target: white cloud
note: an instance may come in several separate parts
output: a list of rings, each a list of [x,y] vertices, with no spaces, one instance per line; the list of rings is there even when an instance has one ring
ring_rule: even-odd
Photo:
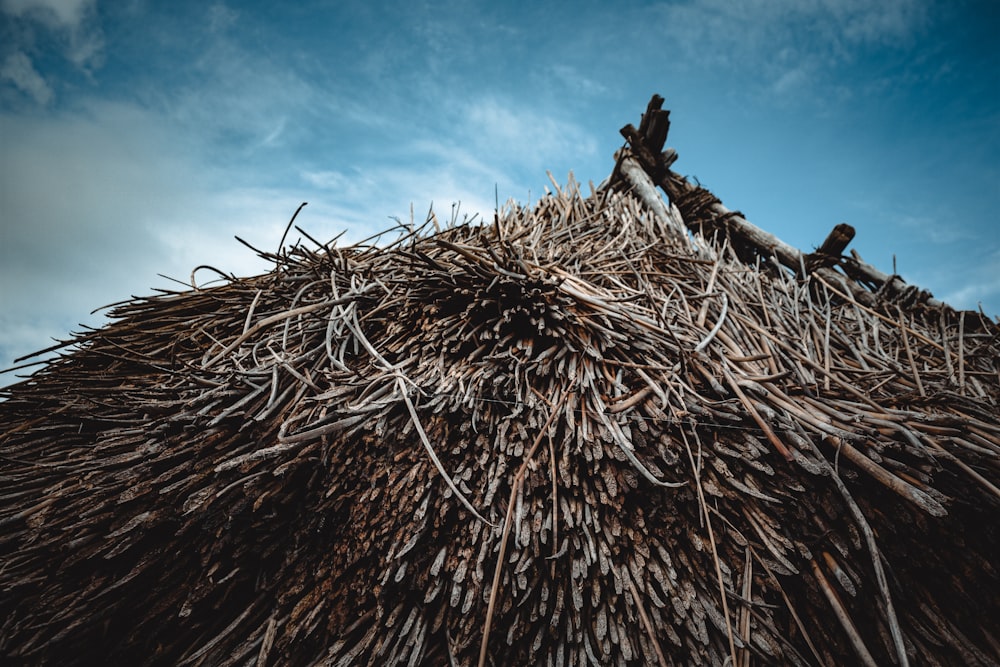
[[[10,81],[16,87],[31,97],[39,106],[47,106],[52,100],[54,95],[52,89],[34,67],[30,57],[19,51],[7,56],[0,70],[0,80]]]
[[[282,116],[272,121],[271,128],[260,142],[260,146],[266,147],[279,145],[280,139],[284,133],[287,123],[287,118]]]
[[[248,149],[279,146],[294,137],[295,124],[288,121],[297,114],[312,113],[324,104],[321,92],[310,82],[304,79],[293,69],[271,60],[265,55],[248,50],[227,37],[213,37],[206,51],[193,54],[190,66],[186,67],[179,87],[166,92],[157,87],[145,87],[136,93],[166,117],[211,142],[227,141]]]
[[[717,68],[731,74],[751,71],[769,92],[792,94],[797,93],[803,76],[809,75],[814,81],[843,64],[853,62],[861,50],[873,47],[907,46],[930,22],[930,8],[924,0],[887,0],[880,2],[865,0],[748,0],[740,3],[727,0],[705,0],[698,2],[658,4],[644,20],[666,32],[662,47],[676,53],[675,61],[694,71]]]
[[[958,309],[975,310],[979,309],[981,304],[985,304],[986,315],[994,319],[1000,317],[1000,309],[996,309],[1000,301],[1000,248],[995,247],[985,253],[979,252],[974,248],[970,250],[968,260],[957,274],[953,265],[945,266],[932,265],[919,267],[914,273],[914,283],[924,287],[931,285],[940,285],[943,287],[935,293],[938,298]]]
[[[771,88],[774,92],[780,96],[787,94],[808,85],[810,82],[809,68],[805,66],[792,67],[779,74],[777,79],[772,83]]]
[[[581,94],[590,96],[597,95],[602,95],[607,93],[607,87],[598,81],[581,73],[577,68],[564,64],[556,64],[549,67],[548,71],[551,76],[562,83],[565,87],[577,95]]]
[[[913,37],[915,31],[924,27],[928,20],[928,4],[919,0],[895,0],[872,3],[868,0],[826,0],[823,4],[825,10],[832,14],[843,38],[848,44],[892,44],[909,42]]]
[[[214,4],[209,8],[208,15],[209,29],[213,32],[223,32],[233,27],[238,22],[239,14],[222,3]]]
[[[975,242],[975,235],[971,229],[948,222],[949,216],[943,215],[935,216],[924,214],[910,214],[898,212],[887,214],[886,220],[901,227],[907,237],[920,239],[930,247],[937,247],[947,244],[970,243]]]
[[[97,21],[96,0],[0,0],[0,10],[19,19],[38,22],[58,35],[62,43],[63,55],[80,69],[86,70],[103,65],[104,43],[103,33]]]
[[[6,12],[17,17],[30,16],[54,29],[79,30],[86,16],[95,9],[96,0],[3,0],[1,7]]]
[[[323,190],[340,191],[344,191],[351,187],[355,184],[355,180],[350,178],[342,172],[329,170],[323,170],[321,171],[307,172],[302,172],[301,176],[307,183],[315,187]]]
[[[471,149],[485,159],[519,163],[532,168],[541,168],[555,160],[571,159],[576,156],[590,156],[596,152],[596,141],[581,128],[563,118],[547,116],[519,102],[497,98],[485,98],[464,109],[464,122],[463,131]]]
[[[403,135],[395,136],[390,155],[346,162],[342,158],[329,168],[306,168],[299,171],[302,182],[320,192],[317,198],[337,201],[335,216],[349,227],[363,226],[371,230],[382,228],[393,216],[409,221],[411,205],[417,222],[422,222],[431,203],[439,220],[453,218],[453,206],[460,205],[458,220],[465,214],[490,221],[497,203],[502,205],[511,198],[523,201],[530,198],[532,184],[544,183],[544,170],[556,164],[577,164],[597,153],[596,141],[577,124],[564,118],[546,115],[543,109],[497,96],[471,101],[458,97],[438,101],[441,107],[460,111],[439,120],[444,131],[427,128],[414,136]],[[558,173],[557,178],[563,179],[566,173]]]
[[[423,221],[432,202],[442,224],[451,218],[453,205],[461,201],[461,210],[486,216],[493,211],[493,183],[509,194],[513,181],[467,150],[420,140],[405,142],[394,154],[378,161],[311,171],[283,161],[270,162],[267,170],[236,171],[207,161],[213,145],[194,123],[178,123],[177,119],[130,104],[89,101],[78,105],[84,112],[33,117],[0,115],[0,134],[9,138],[0,157],[0,219],[5,221],[0,234],[0,369],[11,365],[14,358],[49,345],[51,338],[64,338],[80,324],[101,326],[104,315],[89,315],[91,309],[149,292],[155,286],[178,288],[156,275],[161,273],[188,284],[192,268],[205,263],[229,274],[254,275],[272,268],[232,238],[237,234],[257,248],[274,251],[291,215],[302,201],[310,202],[295,222],[321,242],[347,231],[340,244],[352,243],[395,225],[394,219]],[[215,279],[211,272],[198,272],[197,283]],[[275,171],[283,185],[264,184]],[[506,131],[515,131],[519,124],[508,121]],[[13,376],[3,375],[0,384],[12,382]],[[288,244],[298,238],[293,229]]]
[[[168,209],[150,216],[145,222],[150,235],[157,242],[163,268],[159,272],[190,285],[191,270],[200,265],[209,265],[223,273],[239,276],[255,275],[267,272],[272,266],[234,239],[238,236],[257,248],[266,251],[275,251],[288,220],[300,203],[293,192],[250,185],[211,191],[196,189],[179,193],[180,202]],[[196,275],[197,285],[219,278],[214,272]],[[308,229],[308,209],[296,221]]]
[[[290,215],[300,203],[301,193],[254,187],[238,188],[220,179],[197,155],[185,151],[185,142],[167,134],[168,126],[162,118],[129,105],[91,103],[88,114],[42,117],[0,116],[0,134],[6,138],[0,157],[0,290],[0,369],[10,366],[14,358],[49,345],[50,338],[65,338],[78,324],[101,325],[103,315],[90,315],[91,310],[135,295],[150,294],[153,286],[177,287],[156,276],[161,273],[187,282],[192,268],[208,263],[226,272],[242,275],[265,272],[269,267],[232,238],[236,233],[258,247],[276,245]],[[0,384],[14,381],[9,375],[3,375]]]
[[[329,237],[345,229],[350,230],[343,241],[349,242],[383,230],[393,225],[393,218],[408,224],[412,220],[418,224],[424,222],[431,207],[441,224],[453,217],[453,211],[457,209],[458,217],[478,215],[479,219],[491,219],[494,206],[492,185],[497,181],[470,177],[460,161],[453,164],[434,164],[422,169],[399,167],[389,164],[375,164],[356,167],[347,171],[302,172],[301,177],[317,189],[311,202],[320,202],[321,208],[310,213],[309,221],[303,228],[316,238],[324,240],[314,232],[316,223]],[[470,188],[470,184],[480,184],[479,188]]]

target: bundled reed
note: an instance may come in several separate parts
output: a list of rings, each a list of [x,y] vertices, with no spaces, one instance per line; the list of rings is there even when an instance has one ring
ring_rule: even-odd
[[[585,197],[572,182],[527,207],[509,203],[491,223],[406,226],[387,244],[298,246],[263,255],[276,264],[269,274],[134,300],[115,307],[112,324],[78,338],[59,358],[5,392],[0,414],[0,651],[8,663],[244,665],[687,665],[988,665],[1000,663],[1000,576],[997,572],[1000,458],[1000,327],[980,314],[955,311],[924,296],[906,301],[842,248],[799,256],[798,271],[742,231],[743,218],[671,172],[658,105],[651,106],[609,182]],[[650,195],[652,182],[665,186],[670,201]]]

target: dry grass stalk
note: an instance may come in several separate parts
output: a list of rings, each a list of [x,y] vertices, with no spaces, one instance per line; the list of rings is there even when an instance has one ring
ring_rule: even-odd
[[[281,248],[269,274],[126,302],[113,311],[114,323],[86,335],[28,379],[3,391],[0,418],[0,654],[9,662],[229,665],[246,664],[776,664],[996,664],[1000,654],[990,626],[1000,613],[997,479],[1000,474],[1000,340],[997,323],[920,299],[902,304],[858,263],[783,251],[790,267],[760,251],[710,193],[685,183],[668,169],[676,154],[632,147],[658,163],[642,167],[669,192],[670,203],[651,209],[619,178],[585,198],[571,182],[527,208],[510,204],[490,223],[402,228],[394,243]],[[636,142],[667,135],[659,116],[635,131]]]

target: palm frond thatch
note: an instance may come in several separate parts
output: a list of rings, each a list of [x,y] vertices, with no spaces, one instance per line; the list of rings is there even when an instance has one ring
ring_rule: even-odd
[[[116,308],[112,322],[20,384],[5,389],[0,418],[0,656],[28,663],[386,665],[888,664],[987,665],[1000,663],[1000,575],[997,571],[1000,461],[1000,339],[996,322],[923,299],[907,302],[865,280],[839,253],[814,253],[798,272],[749,244],[718,200],[671,172],[652,105],[610,183],[585,197],[572,182],[527,208],[510,203],[491,224],[405,229],[392,244],[283,250],[270,273],[214,287],[137,299]],[[651,202],[634,164],[667,190],[671,202]]]

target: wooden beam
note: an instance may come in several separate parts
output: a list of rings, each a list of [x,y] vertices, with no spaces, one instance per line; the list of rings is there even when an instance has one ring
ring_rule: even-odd
[[[782,265],[797,273],[816,273],[835,285],[846,285],[855,299],[869,307],[876,304],[875,290],[890,301],[912,304],[920,303],[934,309],[947,306],[926,291],[905,283],[899,276],[886,274],[865,263],[853,252],[851,259],[840,256],[854,237],[854,228],[844,223],[837,225],[817,251],[807,255],[754,225],[739,213],[731,211],[706,189],[693,185],[669,168],[678,155],[671,149],[663,150],[669,128],[669,111],[662,110],[663,98],[655,94],[650,101],[638,129],[629,123],[620,131],[637,163],[679,208],[685,225],[696,231],[704,222],[704,209],[714,215],[714,224],[724,227],[734,237],[753,248],[759,255],[775,259]],[[699,200],[698,215],[691,211],[685,211],[684,202]],[[831,269],[830,258],[836,258],[836,264],[842,267],[844,274]],[[859,285],[859,280],[872,286],[873,292]],[[700,191],[706,196],[693,198]],[[706,198],[710,203],[704,207]]]

